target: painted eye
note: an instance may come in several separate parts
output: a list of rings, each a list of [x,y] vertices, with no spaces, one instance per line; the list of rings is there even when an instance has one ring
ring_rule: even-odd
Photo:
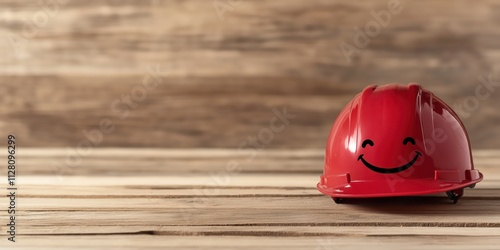
[[[414,145],[415,145],[415,140],[411,137],[407,137],[403,140],[403,144],[405,145],[409,142]]]
[[[362,148],[365,148],[366,146],[367,145],[374,146],[374,142],[372,140],[368,139],[367,139],[365,140],[364,140],[362,144]]]

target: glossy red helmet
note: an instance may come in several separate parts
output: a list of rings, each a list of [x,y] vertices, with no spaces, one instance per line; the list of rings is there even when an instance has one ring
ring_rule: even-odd
[[[416,84],[402,85],[391,84],[382,86],[369,86],[354,98],[339,114],[331,130],[327,143],[323,174],[317,187],[320,192],[330,196],[337,202],[344,198],[358,198],[417,195],[444,192],[456,203],[463,193],[463,188],[472,187],[483,178],[481,173],[474,169],[468,136],[463,125],[454,111],[441,100],[428,91]]]

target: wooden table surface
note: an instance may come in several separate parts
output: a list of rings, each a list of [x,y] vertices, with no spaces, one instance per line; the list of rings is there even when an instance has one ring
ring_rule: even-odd
[[[0,249],[165,249],[169,247],[177,249],[199,248],[208,249],[238,248],[243,249],[263,248],[268,249],[404,249],[498,249],[500,242],[500,151],[490,150],[473,151],[476,166],[486,177],[475,189],[467,189],[463,198],[455,206],[442,194],[429,196],[358,200],[338,205],[315,189],[322,167],[322,150],[265,150],[258,152],[253,159],[232,150],[96,149],[76,166],[58,168],[54,162],[63,162],[66,156],[65,149],[19,149],[19,155],[17,241],[14,245],[6,240],[6,213],[2,213]],[[6,197],[2,195],[0,204],[7,204]],[[3,181],[0,189],[5,190],[6,186]]]

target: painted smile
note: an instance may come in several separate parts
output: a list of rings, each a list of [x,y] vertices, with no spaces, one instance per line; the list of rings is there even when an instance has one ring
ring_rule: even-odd
[[[364,154],[362,154],[358,157],[358,161],[361,160],[364,165],[373,171],[384,174],[391,174],[401,172],[406,170],[409,168],[417,161],[418,157],[422,155],[419,151],[415,151],[416,153],[415,157],[409,162],[399,167],[393,168],[381,168],[373,165],[368,162],[363,158]]]

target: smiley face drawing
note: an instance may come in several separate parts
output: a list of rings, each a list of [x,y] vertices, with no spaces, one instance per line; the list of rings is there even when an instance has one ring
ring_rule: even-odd
[[[388,168],[384,168],[376,166],[370,163],[365,159],[364,158],[364,154],[360,154],[357,161],[361,161],[366,167],[375,172],[385,174],[391,174],[398,173],[404,171],[408,169],[415,164],[420,156],[423,154],[418,151],[415,151],[415,155],[412,160],[403,165],[398,167]],[[368,145],[372,147],[374,146],[374,142],[369,139],[365,139],[362,144],[362,148],[366,148]],[[402,141],[403,145],[410,143],[415,146],[415,141],[416,140],[411,137],[407,137]]]

